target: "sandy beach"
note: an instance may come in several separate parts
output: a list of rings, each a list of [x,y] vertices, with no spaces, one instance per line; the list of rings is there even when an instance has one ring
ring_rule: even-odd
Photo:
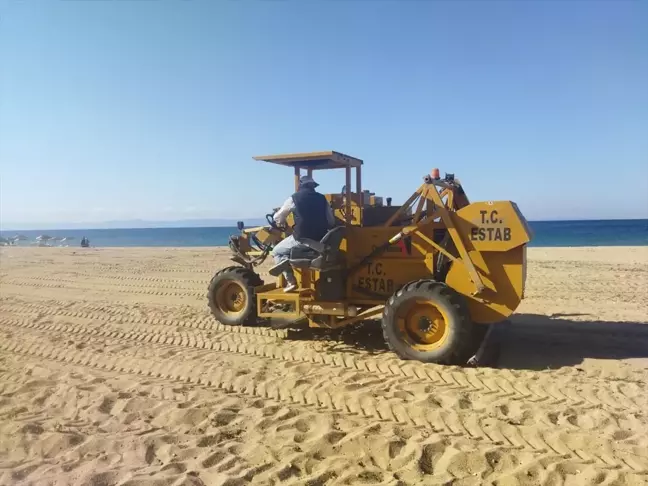
[[[449,367],[401,361],[388,351],[375,322],[342,331],[277,330],[261,327],[226,327],[214,321],[207,309],[205,293],[213,272],[229,264],[227,249],[159,249],[1,248],[0,257],[0,485],[290,485],[368,484],[385,485],[648,485],[648,247],[632,248],[530,248],[526,299],[498,340],[499,356],[495,367],[473,368]]]

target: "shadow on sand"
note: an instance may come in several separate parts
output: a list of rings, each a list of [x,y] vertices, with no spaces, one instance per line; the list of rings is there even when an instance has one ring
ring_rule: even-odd
[[[550,316],[533,314],[520,314],[512,316],[511,323],[503,328],[496,338],[499,354],[496,367],[502,368],[538,370],[559,368],[566,366],[577,366],[587,359],[618,360],[648,358],[648,323],[586,320],[573,321],[570,317],[586,318],[588,314],[555,314]]]
[[[509,323],[499,326],[487,343],[488,352],[493,358],[489,360],[489,366],[501,368],[537,370],[558,368],[566,366],[577,366],[587,359],[605,359],[616,360],[638,358],[648,358],[648,323],[574,320],[568,318],[586,318],[587,314],[557,314],[553,315],[517,314],[512,317]],[[380,354],[389,352],[378,321],[369,321],[357,326],[335,330],[311,328],[290,329],[285,339],[296,341],[325,341],[328,349],[339,352]]]

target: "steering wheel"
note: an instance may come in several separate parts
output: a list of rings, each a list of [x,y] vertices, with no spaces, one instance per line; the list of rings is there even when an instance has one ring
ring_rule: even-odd
[[[279,231],[285,231],[285,228],[278,225],[277,224],[273,218],[274,214],[270,213],[266,215],[266,219],[269,225],[273,228]]]
[[[271,227],[279,229],[278,228],[278,227],[275,221],[274,222],[273,214],[269,213],[265,215],[266,219],[266,220]]]

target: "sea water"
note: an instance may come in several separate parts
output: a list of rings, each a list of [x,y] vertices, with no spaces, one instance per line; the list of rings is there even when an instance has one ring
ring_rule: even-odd
[[[1,236],[9,238],[17,234],[25,235],[29,241],[18,242],[22,246],[32,245],[38,235],[45,235],[62,238],[74,238],[61,244],[78,247],[83,236],[87,237],[93,247],[206,247],[227,245],[229,236],[240,232],[234,227],[200,227],[198,228],[165,228],[57,230],[3,231]],[[617,220],[555,221],[529,222],[534,234],[529,246],[534,247],[622,246],[648,246],[648,219],[641,220]],[[54,246],[62,243],[54,242]]]

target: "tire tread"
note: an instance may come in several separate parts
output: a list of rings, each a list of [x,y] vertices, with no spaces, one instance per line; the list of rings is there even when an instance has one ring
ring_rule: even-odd
[[[390,322],[394,317],[394,306],[403,295],[412,292],[420,293],[421,290],[430,296],[439,300],[446,300],[455,311],[456,316],[458,337],[454,340],[455,344],[445,355],[434,362],[438,364],[465,364],[473,350],[474,342],[472,334],[473,325],[467,305],[462,296],[444,283],[431,279],[421,279],[406,284],[402,287],[389,298],[385,306],[382,324],[383,336],[390,350],[403,359],[416,359],[411,356],[403,353],[394,344],[389,331]]]
[[[260,276],[250,269],[240,266],[234,265],[221,269],[215,273],[208,285],[208,305],[213,316],[218,320],[219,310],[214,299],[216,286],[223,276],[229,273],[233,274],[236,280],[240,281],[245,285],[251,305],[249,310],[237,325],[243,325],[252,324],[257,321],[257,304],[254,292],[254,287],[261,285],[264,283]]]

